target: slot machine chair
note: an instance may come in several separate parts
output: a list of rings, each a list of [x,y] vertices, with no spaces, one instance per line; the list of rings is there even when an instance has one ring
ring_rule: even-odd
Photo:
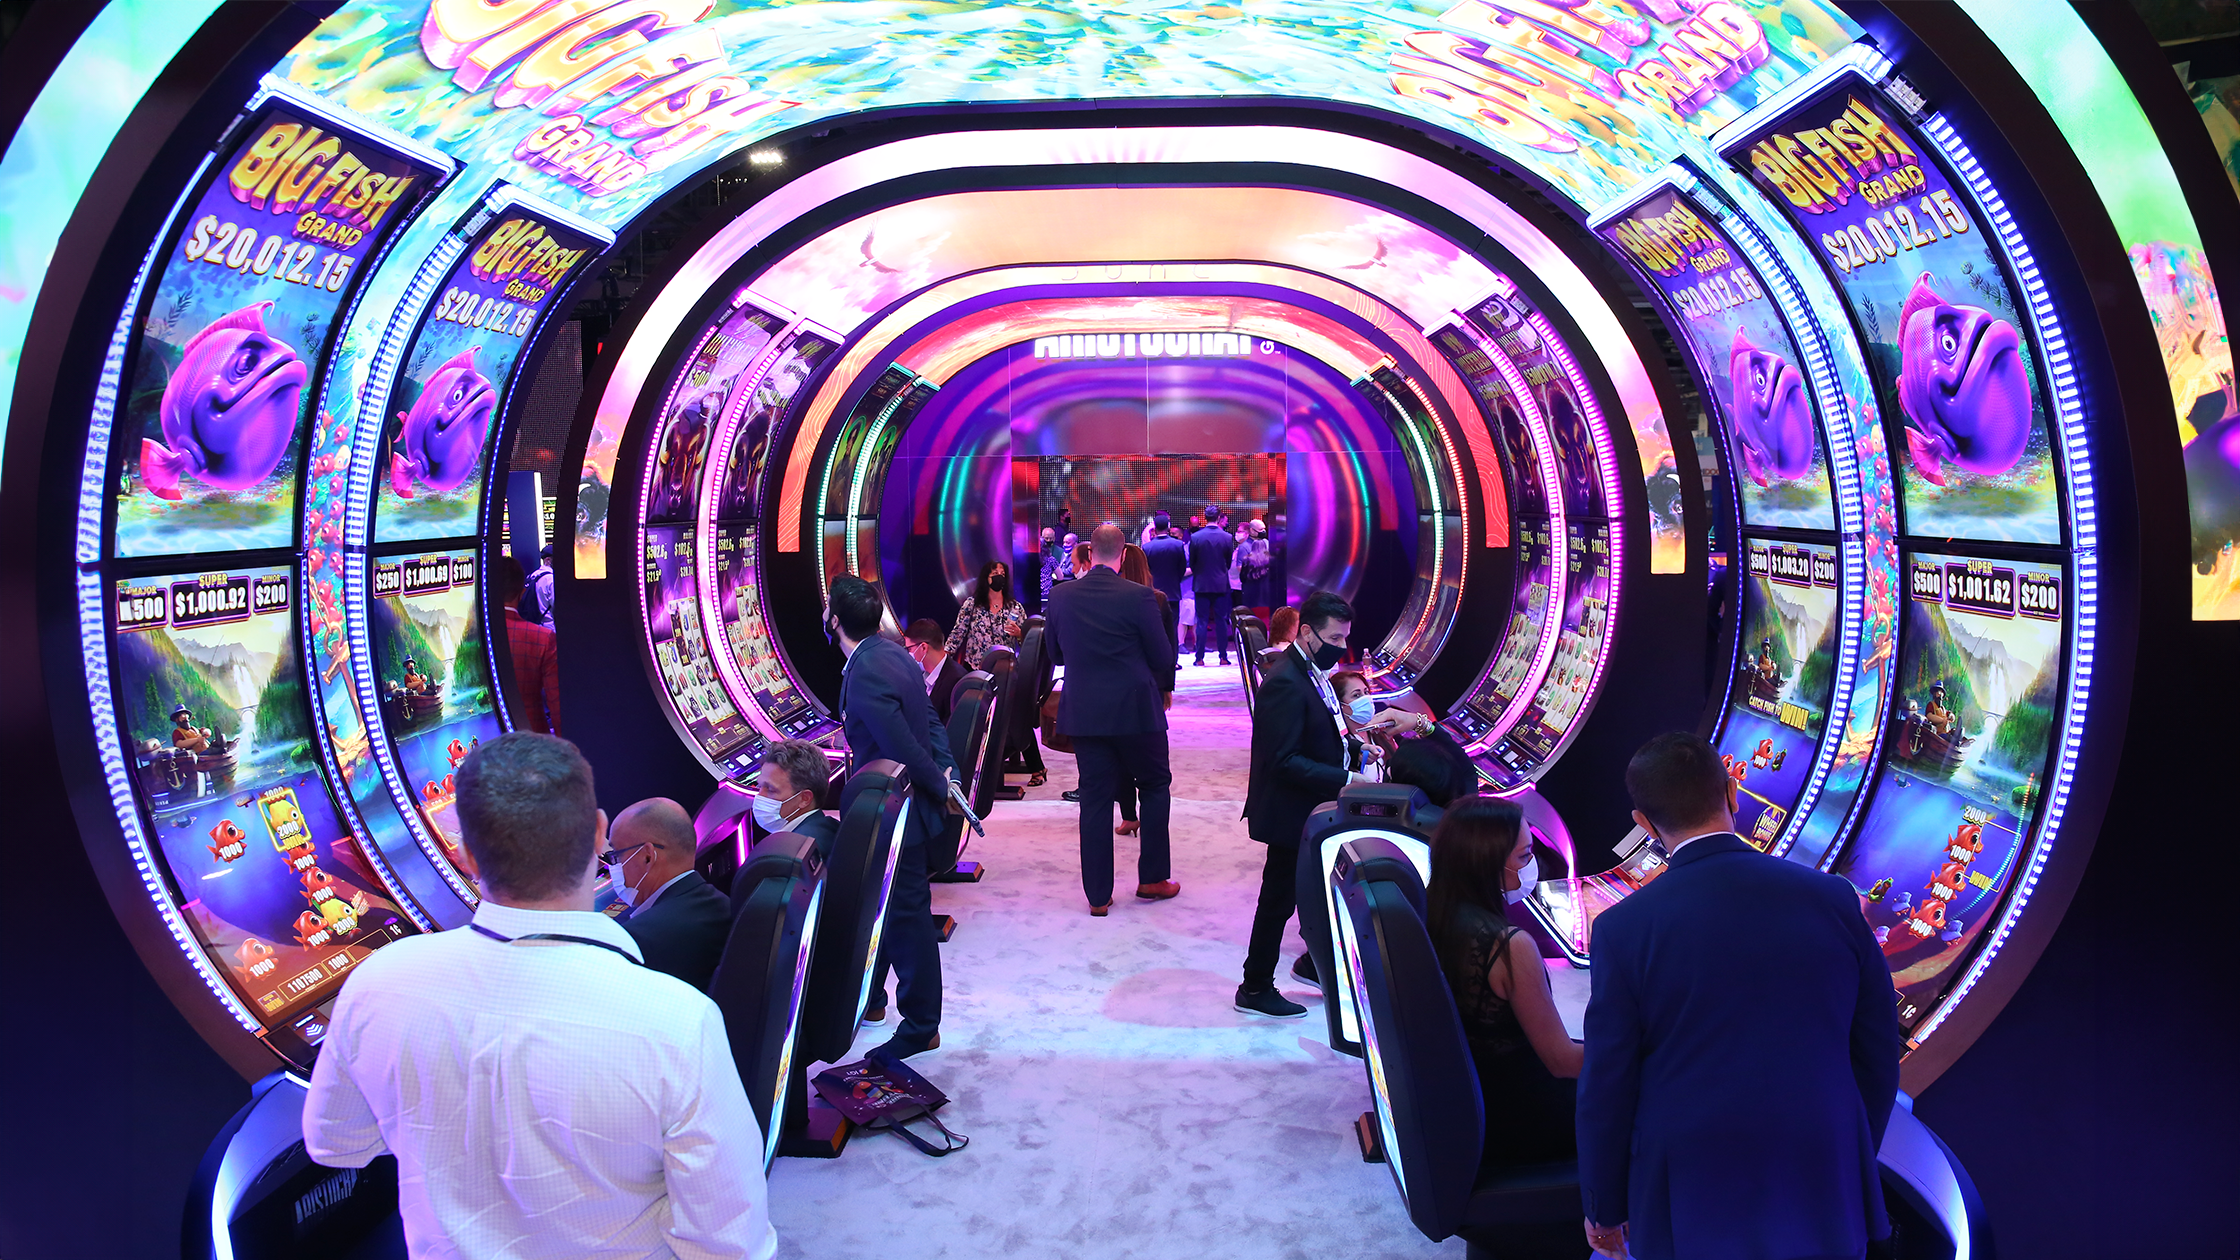
[[[967,798],[977,800],[985,768],[983,757],[995,715],[991,712],[992,676],[977,670],[958,680],[953,695],[953,708],[946,730],[958,766],[962,789]],[[931,883],[976,882],[986,873],[980,863],[958,860],[967,843],[964,838],[965,821],[961,815],[948,816],[943,836],[935,842],[940,847],[927,853]]]
[[[384,1154],[356,1171],[314,1164],[304,1149],[302,1117],[308,1083],[293,1070],[274,1071],[251,1086],[251,1098],[214,1137],[188,1188],[181,1232],[181,1254],[189,1260],[286,1260],[309,1254],[364,1260],[407,1260],[407,1251],[399,1205],[397,1160]]]
[[[1311,812],[1299,845],[1296,883],[1298,923],[1324,993],[1323,1005],[1331,1049],[1360,1058],[1362,1051],[1356,1003],[1341,961],[1335,917],[1339,912],[1330,877],[1343,845],[1358,838],[1379,837],[1412,859],[1419,881],[1428,881],[1430,817],[1437,814],[1420,788],[1401,784],[1349,783],[1337,799]]]
[[[1012,648],[992,647],[983,656],[979,669],[990,676],[988,707],[991,715],[988,732],[976,761],[977,782],[970,798],[975,812],[985,818],[998,799],[1018,799],[1024,792],[1010,792],[1005,785],[1005,759],[1011,748],[1009,734],[1013,723],[1018,687],[1024,676],[1018,671],[1019,655]],[[965,775],[964,755],[952,742],[952,753],[958,758],[960,778]]]
[[[841,1062],[852,1047],[871,989],[908,813],[909,785],[906,771],[893,760],[871,760],[847,780],[840,793],[839,826],[826,865],[826,900],[803,1000],[799,1036],[789,1066],[791,1077],[778,1154],[829,1159],[840,1154],[849,1137],[849,1125],[838,1112],[811,1096],[806,1077],[810,1062]]]
[[[1339,930],[1361,1015],[1366,1064],[1375,1110],[1356,1124],[1365,1158],[1381,1157],[1390,1167],[1413,1225],[1434,1242],[1461,1234],[1472,1258],[1577,1258],[1585,1252],[1576,1161],[1482,1168],[1487,1109],[1459,1014],[1424,924],[1424,889],[1413,858],[1385,839],[1365,836],[1341,844],[1330,880],[1341,906]]]
[[[1260,656],[1268,646],[1268,626],[1258,615],[1238,609],[1230,614],[1239,649],[1238,662],[1248,714],[1253,708],[1261,678]]]
[[[794,833],[777,833],[756,844],[734,878],[732,889],[733,924],[708,992],[722,1013],[733,1058],[764,1136],[764,1169],[777,1155],[791,1091],[805,1087],[793,1069],[805,990],[811,973],[826,891],[826,868],[812,838]]]
[[[1009,786],[1003,779],[1004,773],[1017,772],[1041,777],[1045,771],[1037,741],[1042,703],[1051,689],[1054,668],[1049,657],[1045,617],[1037,615],[1027,619],[1009,688],[1016,695],[1002,703],[1000,728],[1004,742],[1004,755],[994,763],[1001,768],[988,788],[990,799],[1023,800],[1025,788]],[[975,810],[985,815],[985,811],[975,799]]]
[[[741,819],[751,813],[755,793],[745,786],[726,780],[719,783],[694,816],[693,822],[696,841],[694,868],[713,886],[720,890],[728,890],[752,840],[751,831],[741,844]]]

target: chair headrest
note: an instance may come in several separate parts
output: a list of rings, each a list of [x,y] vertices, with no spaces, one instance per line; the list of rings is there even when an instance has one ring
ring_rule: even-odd
[[[850,775],[842,787],[840,795],[840,811],[844,817],[851,812],[856,801],[866,792],[880,792],[893,793],[907,789],[907,771],[899,763],[889,759],[878,759],[867,762]]]
[[[822,860],[817,853],[816,842],[810,837],[790,832],[771,834],[755,845],[735,876],[732,887],[733,906],[741,905],[758,885],[767,880],[792,878],[822,872]]]
[[[1341,844],[1333,869],[1333,877],[1341,881],[1361,884],[1386,883],[1397,886],[1419,919],[1427,914],[1426,892],[1414,861],[1388,840],[1373,835]]]

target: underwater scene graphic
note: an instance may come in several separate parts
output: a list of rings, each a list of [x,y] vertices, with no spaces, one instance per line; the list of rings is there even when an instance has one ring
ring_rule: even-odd
[[[115,629],[110,655],[121,734],[138,798],[183,910],[208,956],[251,1008],[270,1023],[330,996],[356,961],[414,928],[361,853],[336,807],[311,741],[311,708],[295,640],[295,580],[290,568],[274,567],[122,580],[113,585]]]
[[[408,216],[434,183],[434,169],[293,108],[276,105],[261,110],[190,198],[136,325],[119,412],[115,555],[140,556],[286,547],[295,542],[298,466],[315,365],[323,359],[337,315],[357,286],[361,266]]]
[[[1858,887],[1898,988],[1901,1018],[1909,1027],[1927,1017],[1998,910],[2015,871],[2028,852],[2052,742],[2065,708],[2065,664],[2062,651],[2066,580],[2059,566],[1917,553],[1909,559],[1910,580],[1892,711],[1871,801],[1836,870]]]
[[[1795,224],[1826,266],[1858,321],[1881,414],[1893,432],[1904,532],[1917,536],[2040,543],[2061,542],[2062,525],[2048,407],[2024,330],[2027,323],[1986,226],[1893,105],[1855,78],[1845,78],[1729,148],[1729,156]]]
[[[1715,222],[1674,189],[1655,193],[1601,231],[1653,281],[1683,318],[1678,322],[1727,431],[1730,483],[1740,496],[1745,523],[1756,526],[1833,529],[1834,518],[1826,456],[1804,362],[1781,311],[1768,294],[1760,276]]]
[[[377,559],[372,565],[371,636],[374,672],[383,722],[412,804],[454,865],[465,871],[459,852],[460,832],[455,809],[457,768],[481,742],[501,734],[476,590],[476,556],[471,549]]]
[[[1741,637],[1728,714],[1716,747],[1739,796],[1735,830],[1761,849],[1772,847],[1805,789],[1826,724],[1839,648],[1838,556],[1833,546],[1781,543],[1754,538],[1745,540],[1749,568],[1741,580]]]
[[[406,346],[390,392],[376,481],[375,542],[384,543],[479,534],[483,472],[492,425],[531,334],[570,276],[598,251],[592,238],[516,206],[500,212],[477,234],[451,270]]]

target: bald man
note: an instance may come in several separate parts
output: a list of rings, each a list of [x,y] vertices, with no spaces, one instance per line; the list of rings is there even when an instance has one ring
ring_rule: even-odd
[[[647,967],[674,976],[706,993],[731,928],[730,900],[694,870],[695,834],[689,814],[676,801],[655,797],[629,806],[609,826],[611,848],[620,858],[610,873],[617,901],[629,908],[619,921],[639,946]]]

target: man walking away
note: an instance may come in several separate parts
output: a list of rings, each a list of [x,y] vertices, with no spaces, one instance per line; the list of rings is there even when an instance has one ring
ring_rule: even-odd
[[[911,813],[895,873],[872,1006],[884,1009],[886,973],[890,963],[898,978],[896,999],[903,1018],[894,1036],[871,1054],[902,1059],[939,1046],[942,988],[938,938],[931,914],[925,842],[941,831],[949,783],[955,768],[944,725],[931,711],[922,671],[902,647],[878,634],[884,607],[878,591],[860,577],[845,575],[833,581],[825,629],[847,658],[841,689],[842,725],[854,767],[879,759],[895,760],[907,770],[912,787]]]
[[[1309,814],[1361,776],[1349,772],[1342,712],[1325,673],[1343,658],[1354,614],[1349,604],[1331,592],[1310,593],[1301,606],[1299,635],[1266,671],[1254,706],[1248,791],[1244,813],[1251,838],[1268,846],[1240,987],[1234,1000],[1237,1010],[1279,1019],[1304,1016],[1306,1008],[1283,997],[1273,983],[1284,931],[1296,908],[1298,846]]]
[[[1093,567],[1087,575],[1054,591],[1047,633],[1053,662],[1066,667],[1056,729],[1073,738],[1080,775],[1079,838],[1083,888],[1093,916],[1105,917],[1114,898],[1112,810],[1123,776],[1135,782],[1140,798],[1139,899],[1158,900],[1176,896],[1180,885],[1171,880],[1169,837],[1171,776],[1166,715],[1175,681],[1174,652],[1158,610],[1158,592],[1122,578],[1118,572],[1126,547],[1125,535],[1116,524],[1098,525],[1091,539]]]
[[[330,1167],[362,1168],[385,1151],[397,1155],[403,1232],[410,1255],[451,1260],[504,1256],[773,1257],[778,1246],[768,1218],[761,1131],[741,1084],[720,1011],[684,981],[646,969],[632,936],[592,907],[607,836],[589,768],[572,743],[518,730],[481,745],[457,771],[457,809],[463,842],[484,895],[469,927],[401,939],[359,962],[341,991],[302,1112],[306,1151]]]
[[[1760,853],[1732,830],[1737,791],[1709,743],[1678,731],[1652,740],[1634,755],[1624,774],[1636,820],[1670,855],[1664,874],[1598,917],[1578,1105],[1580,1176],[1589,1244],[1601,1255],[1656,1260],[1703,1256],[1734,1260],[1798,1260],[1862,1256],[1889,1232],[1876,1159],[1897,1091],[1900,1038],[1890,973],[1848,881]]]
[[[1198,626],[1194,664],[1202,666],[1209,639],[1216,645],[1220,663],[1226,666],[1233,591],[1230,580],[1231,560],[1237,548],[1236,540],[1218,524],[1222,509],[1217,506],[1207,507],[1206,522],[1188,541],[1188,554]]]
[[[1188,571],[1188,545],[1177,536],[1168,513],[1162,511],[1155,513],[1152,537],[1142,546],[1151,571],[1153,587],[1167,596],[1167,602],[1163,614],[1168,637],[1174,645],[1174,657],[1178,667],[1180,661],[1179,614],[1183,591],[1183,584]]]

